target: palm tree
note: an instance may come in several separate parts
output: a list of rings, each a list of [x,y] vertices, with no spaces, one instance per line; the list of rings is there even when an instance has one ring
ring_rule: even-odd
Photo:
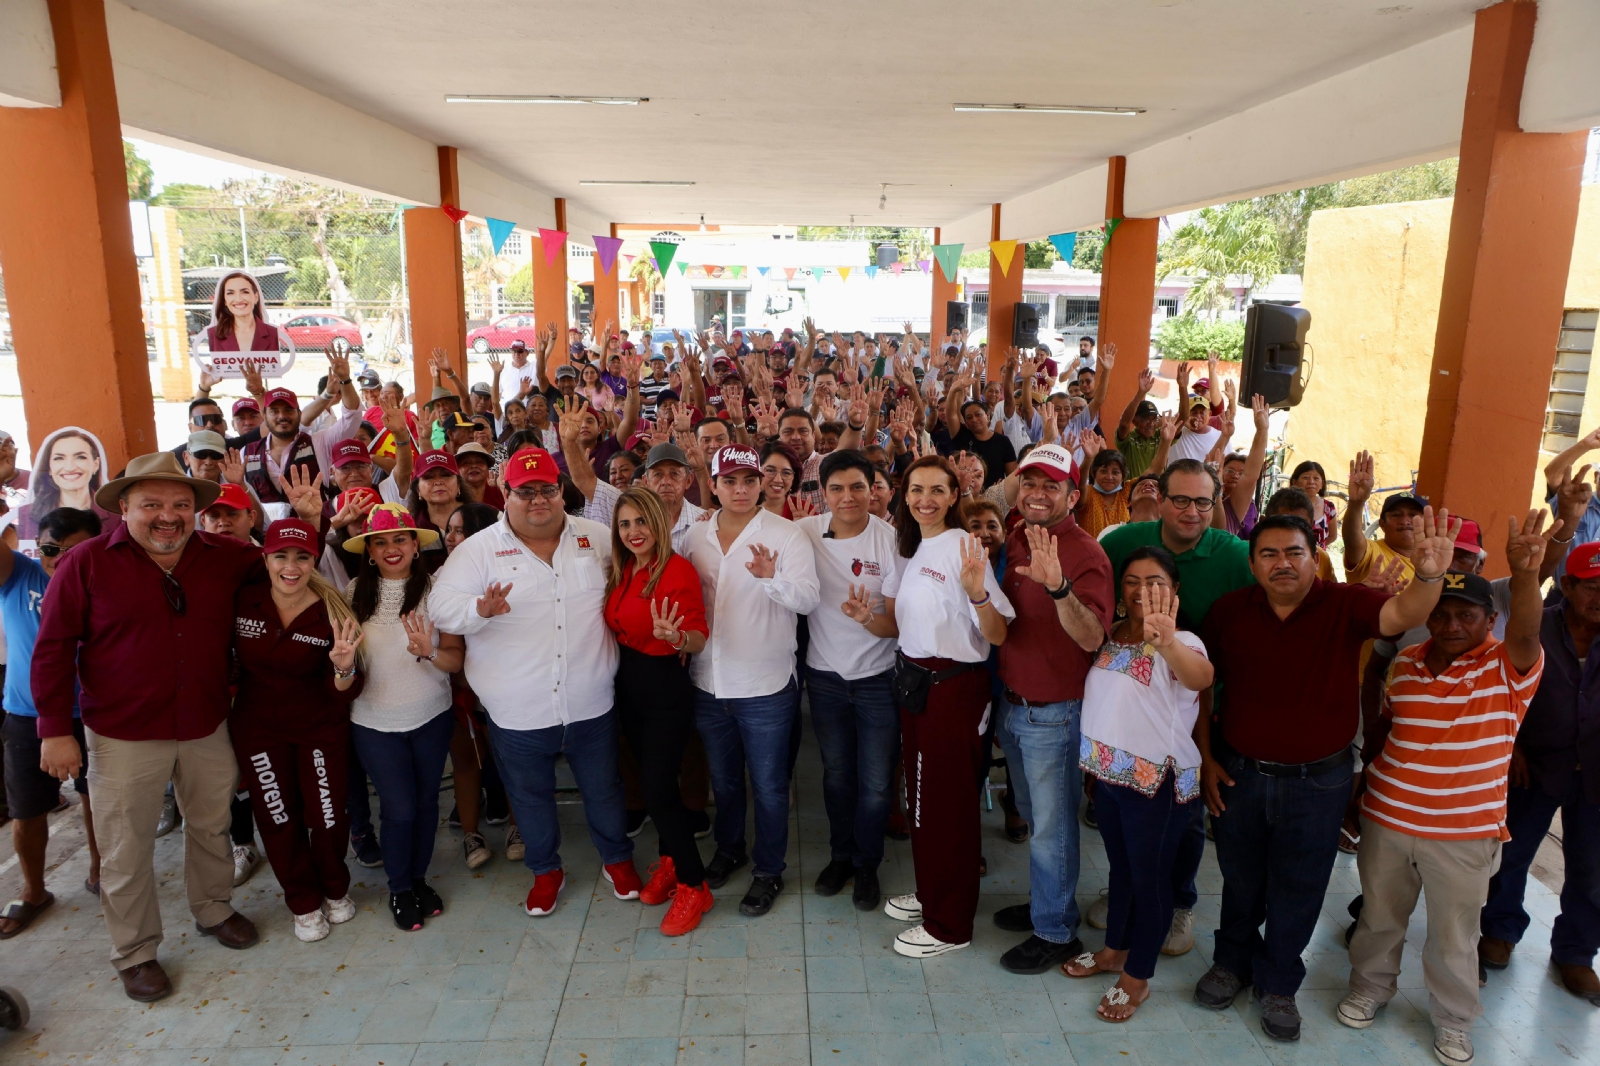
[[[641,255],[635,259],[629,270],[629,279],[642,283],[644,290],[644,310],[640,318],[651,318],[650,311],[653,306],[652,296],[662,283],[662,277],[652,257],[648,255]]]
[[[1185,311],[1201,311],[1211,314],[1234,307],[1234,295],[1228,284],[1229,275],[1248,278],[1246,296],[1261,282],[1270,279],[1280,268],[1278,234],[1271,220],[1252,209],[1248,200],[1198,210],[1166,243],[1158,270],[1158,280],[1182,271],[1197,277],[1185,298]]]

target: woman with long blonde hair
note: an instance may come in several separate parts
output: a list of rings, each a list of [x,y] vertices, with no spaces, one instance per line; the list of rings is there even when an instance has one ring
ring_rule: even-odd
[[[611,565],[604,619],[621,646],[615,700],[623,733],[639,764],[641,788],[647,810],[659,833],[661,856],[640,896],[641,903],[655,905],[674,899],[660,926],[664,936],[681,936],[695,928],[713,903],[689,812],[681,800],[677,776],[690,735],[694,730],[693,692],[686,659],[704,648],[708,633],[699,575],[686,558],[673,552],[670,521],[663,500],[649,488],[635,487],[620,494],[613,510]]]

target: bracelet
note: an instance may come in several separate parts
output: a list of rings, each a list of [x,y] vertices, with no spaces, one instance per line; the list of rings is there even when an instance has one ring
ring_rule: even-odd
[[[336,668],[334,675],[337,680],[347,680],[353,678],[356,673],[356,668],[353,664],[348,671],[342,671]]]
[[[415,659],[418,663],[425,661],[432,663],[436,660],[437,651],[427,656],[416,656]]]
[[[1576,530],[1573,535],[1565,540],[1554,537],[1550,538],[1552,543],[1559,544],[1563,544],[1563,545],[1572,543],[1576,536]]]
[[[688,640],[688,632],[680,630],[680,636],[679,641],[672,645],[674,651],[683,651],[687,644]]]
[[[1071,594],[1074,586],[1074,581],[1069,578],[1064,578],[1062,585],[1054,590],[1046,590],[1048,595],[1054,600],[1060,600],[1065,598]]]
[[[969,598],[969,604],[976,609],[979,609],[990,604],[992,599],[991,595],[986,593],[983,599],[979,601],[974,601]]]
[[[1438,583],[1443,581],[1445,575],[1441,574],[1430,578],[1417,574],[1414,579],[1423,583]]]

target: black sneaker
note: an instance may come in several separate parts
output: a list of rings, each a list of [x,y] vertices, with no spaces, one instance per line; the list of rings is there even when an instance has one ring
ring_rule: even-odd
[[[424,880],[418,879],[414,884],[412,893],[415,897],[423,919],[436,917],[443,912],[443,900],[433,888]]]
[[[496,826],[508,823],[510,819],[510,814],[505,795],[503,790],[491,790],[485,789],[483,793],[483,812],[482,821],[488,825]]]
[[[459,812],[459,806],[456,805],[452,807],[447,819],[447,823],[449,827],[457,829],[461,828],[461,822]]]
[[[400,893],[391,893],[389,904],[396,926],[403,931],[415,931],[423,928],[423,918],[414,890]]]
[[[1080,818],[1084,826],[1098,830],[1094,801],[1088,797],[1084,797],[1080,809]]]
[[[1262,1007],[1261,1028],[1268,1036],[1281,1041],[1295,1041],[1301,1038],[1301,1018],[1294,997],[1263,993],[1258,986],[1253,989],[1255,997]]]
[[[763,916],[769,912],[784,887],[781,876],[763,877],[753,877],[749,890],[739,904],[740,914],[752,917]]]
[[[1195,989],[1194,998],[1199,1005],[1219,1011],[1229,1009],[1246,983],[1237,975],[1218,965],[1214,965],[1199,981]]]
[[[830,897],[839,893],[846,884],[850,882],[855,875],[855,867],[850,861],[834,859],[819,874],[815,884],[817,894]]]
[[[357,864],[367,868],[377,868],[383,865],[382,853],[375,833],[357,834],[351,833],[351,844]]]
[[[866,912],[876,910],[881,902],[881,892],[876,867],[864,866],[855,869],[852,898],[855,908],[860,911]]]
[[[1021,974],[1042,974],[1083,953],[1085,949],[1081,939],[1075,938],[1070,942],[1063,944],[1048,941],[1031,934],[1028,939],[1003,954],[1000,961],[1003,968],[1010,972]]]
[[[706,866],[706,884],[713,889],[718,889],[725,885],[732,873],[749,863],[747,856],[731,856],[719,850]]]
[[[626,815],[626,835],[630,838],[636,837],[641,833],[645,823],[650,820],[647,811],[641,811],[627,810]]]
[[[1031,907],[1028,902],[1001,908],[995,912],[993,920],[995,925],[1002,930],[1009,932],[1032,932],[1033,926],[1031,915]]]
[[[712,833],[712,818],[704,811],[688,810],[690,824],[693,829],[693,834],[696,839],[703,839]]]

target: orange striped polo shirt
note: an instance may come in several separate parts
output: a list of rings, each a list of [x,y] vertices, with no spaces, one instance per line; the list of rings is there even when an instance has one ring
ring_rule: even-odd
[[[1543,672],[1544,656],[1526,673],[1521,675],[1509,661],[1503,642],[1493,638],[1458,658],[1439,676],[1431,675],[1425,662],[1432,640],[1404,649],[1393,662],[1382,710],[1394,723],[1381,754],[1368,768],[1363,813],[1388,828],[1416,837],[1450,840],[1493,838],[1509,840],[1505,822],[1508,769],[1514,741]]]

